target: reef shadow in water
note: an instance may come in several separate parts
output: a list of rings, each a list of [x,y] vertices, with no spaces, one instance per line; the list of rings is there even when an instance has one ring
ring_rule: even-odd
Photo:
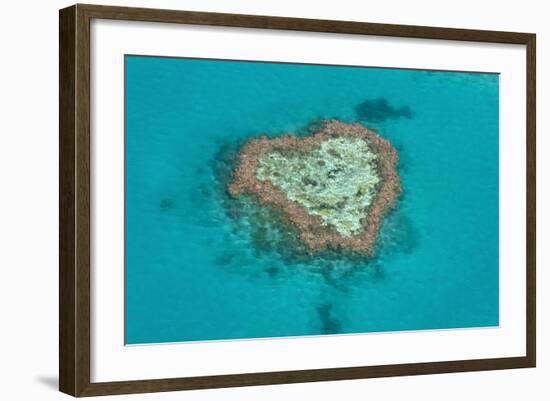
[[[160,202],[160,209],[164,211],[174,208],[174,201],[170,199],[162,199]]]
[[[395,119],[402,118],[411,119],[413,116],[412,110],[409,106],[395,107],[390,104],[385,98],[378,98],[376,99],[366,99],[355,107],[355,110],[358,120],[363,121],[368,121],[374,123],[382,123],[390,119]]]
[[[316,308],[317,312],[321,325],[321,330],[323,334],[337,334],[341,332],[341,322],[333,316],[333,304],[326,303],[320,305]]]

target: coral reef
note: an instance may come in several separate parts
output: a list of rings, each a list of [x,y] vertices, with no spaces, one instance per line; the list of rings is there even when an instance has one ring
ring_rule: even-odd
[[[392,145],[374,132],[359,124],[348,124],[335,120],[329,120],[321,124],[320,128],[311,135],[301,138],[290,134],[270,139],[265,136],[249,140],[241,149],[233,175],[233,179],[228,188],[230,194],[235,197],[245,194],[252,195],[263,205],[277,208],[283,212],[282,216],[297,229],[300,238],[312,253],[328,248],[341,248],[366,254],[372,254],[384,215],[392,208],[401,190],[400,181],[397,171],[398,156]]]

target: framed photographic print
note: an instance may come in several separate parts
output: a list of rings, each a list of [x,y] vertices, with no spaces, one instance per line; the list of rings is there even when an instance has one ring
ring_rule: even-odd
[[[531,367],[535,367],[535,34],[86,5],[76,5],[60,11],[60,391],[76,396],[85,396]]]

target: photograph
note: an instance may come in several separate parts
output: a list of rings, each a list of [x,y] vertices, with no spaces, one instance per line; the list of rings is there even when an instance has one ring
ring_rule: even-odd
[[[133,345],[195,341],[230,340],[490,327],[499,327],[499,73],[389,68],[374,66],[327,65],[246,60],[207,59],[126,54],[124,58],[125,146],[125,344]]]

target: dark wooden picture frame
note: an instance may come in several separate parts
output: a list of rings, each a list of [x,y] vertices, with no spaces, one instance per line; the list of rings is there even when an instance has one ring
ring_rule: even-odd
[[[88,5],[79,4],[61,10],[59,15],[60,99],[59,109],[60,139],[60,198],[59,209],[60,223],[59,352],[59,391],[75,396],[87,396],[243,386],[412,375],[534,367],[536,363],[536,346],[535,209],[536,205],[535,170],[535,126],[536,34],[381,24],[355,22],[163,10]],[[93,18],[103,19],[157,22],[334,33],[516,44],[526,45],[527,97],[526,141],[527,146],[526,287],[526,356],[516,357],[357,367],[237,374],[214,376],[170,378],[163,379],[92,383],[90,379],[90,296],[90,23]]]

